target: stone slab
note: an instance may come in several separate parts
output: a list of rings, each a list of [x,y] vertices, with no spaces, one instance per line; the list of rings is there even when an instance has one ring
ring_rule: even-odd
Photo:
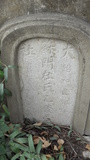
[[[79,64],[78,55],[77,51],[74,46],[71,45],[66,42],[58,40],[40,38],[34,39],[28,40],[22,43],[19,48],[18,55],[19,75],[21,90],[22,99],[23,103],[24,116],[31,119],[36,118],[36,120],[41,121],[50,121],[64,125],[71,125],[72,123],[74,110],[75,106],[78,83]]]

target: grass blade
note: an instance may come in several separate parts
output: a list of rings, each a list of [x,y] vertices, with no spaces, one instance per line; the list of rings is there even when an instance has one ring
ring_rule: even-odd
[[[23,154],[20,158],[20,160],[25,160],[25,158]]]
[[[2,83],[0,83],[0,100],[2,101],[3,100],[4,92],[4,84]]]
[[[8,80],[8,67],[7,67],[5,68],[4,69],[4,74],[5,82],[9,81]]]
[[[42,146],[42,144],[41,140],[40,140],[36,148],[36,152],[39,156]]]
[[[4,91],[4,93],[8,96],[12,96],[12,92],[5,88]]]
[[[18,153],[12,157],[11,160],[18,160],[16,159],[20,157],[20,153]]]
[[[28,141],[30,152],[34,152],[35,154],[35,149],[32,137],[32,135],[29,135],[28,137]]]
[[[64,160],[64,158],[62,154],[63,153],[60,153],[59,158],[59,160]]]
[[[41,156],[41,160],[47,160],[46,156],[43,154]]]
[[[23,132],[19,130],[15,130],[10,136],[12,138],[14,138],[21,133]]]
[[[2,106],[2,107],[7,117],[10,117],[10,113],[9,113],[8,109],[4,103]]]

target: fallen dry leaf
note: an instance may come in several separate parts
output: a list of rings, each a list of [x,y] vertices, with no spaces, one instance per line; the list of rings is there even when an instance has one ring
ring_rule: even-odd
[[[47,159],[51,158],[52,156],[49,154],[47,154],[45,155]]]
[[[58,139],[57,143],[60,145],[63,145],[64,144],[64,140],[62,139]]]
[[[38,136],[33,136],[33,138],[34,144],[38,144],[40,139],[40,137]]]
[[[41,126],[42,124],[42,122],[39,122],[32,125],[36,126]]]
[[[46,148],[50,146],[52,144],[48,142],[50,141],[48,141],[43,137],[42,139],[40,136],[40,139],[43,143],[42,148]]]
[[[42,134],[40,135],[46,135],[47,137],[48,133],[45,131],[44,131],[40,133]]]
[[[89,150],[90,152],[90,144],[87,144],[85,148]]]
[[[64,160],[66,159],[66,156],[64,152],[64,156],[63,154],[64,158]]]
[[[42,148],[47,148],[52,144],[47,141],[46,140],[42,146]]]
[[[62,146],[61,143],[58,147],[58,150],[60,150]]]
[[[54,145],[54,150],[57,151],[58,151],[58,149],[56,145]]]
[[[56,134],[54,134],[53,137],[55,137],[57,139],[60,137]]]

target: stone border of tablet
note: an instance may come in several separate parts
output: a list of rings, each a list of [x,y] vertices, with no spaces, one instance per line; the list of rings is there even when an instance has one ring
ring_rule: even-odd
[[[82,134],[86,133],[87,118],[89,110],[90,92],[90,25],[82,20],[79,19],[72,16],[59,14],[47,13],[45,13],[40,14],[33,14],[29,16],[24,16],[15,18],[5,23],[0,30],[1,47],[2,57],[3,62],[9,65],[9,64],[17,66],[17,58],[18,48],[20,44],[24,41],[28,39],[40,37],[38,38],[49,38],[61,40],[73,45],[77,50],[78,51],[79,63],[79,67],[78,88],[75,107],[75,109],[73,119],[73,125],[74,129],[75,129]],[[8,104],[11,115],[11,121],[15,123],[19,122],[23,123],[23,113],[22,102],[20,92],[20,86],[19,82],[18,69],[13,70],[11,69],[9,73],[9,80],[7,84],[6,84],[8,88],[12,91],[13,95],[12,98],[8,98]]]

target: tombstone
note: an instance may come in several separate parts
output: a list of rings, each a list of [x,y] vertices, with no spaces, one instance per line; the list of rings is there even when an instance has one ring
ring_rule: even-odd
[[[39,121],[51,121],[55,123],[63,124],[68,125],[72,124],[73,115],[74,111],[76,97],[78,82],[78,73],[79,67],[78,54],[76,49],[71,45],[63,41],[43,38],[33,38],[35,39],[28,40],[22,43],[21,44],[18,51],[18,59],[19,73],[20,83],[21,93],[23,104],[23,108],[24,116],[31,119],[35,118]]]
[[[88,120],[89,105],[90,97],[90,74],[89,70],[90,66],[90,26],[85,22],[77,18],[65,15],[57,14],[47,14],[43,13],[42,15],[35,15],[25,16],[14,19],[3,26],[1,30],[2,48],[2,57],[3,61],[7,64],[12,64],[18,66],[18,69],[10,70],[9,75],[9,81],[7,87],[11,90],[13,94],[12,98],[8,98],[8,103],[11,114],[11,118],[12,122],[23,122],[24,116],[31,119],[35,118],[38,121],[51,121],[55,123],[66,125],[72,124],[75,129],[82,134],[89,132],[86,125]]]

